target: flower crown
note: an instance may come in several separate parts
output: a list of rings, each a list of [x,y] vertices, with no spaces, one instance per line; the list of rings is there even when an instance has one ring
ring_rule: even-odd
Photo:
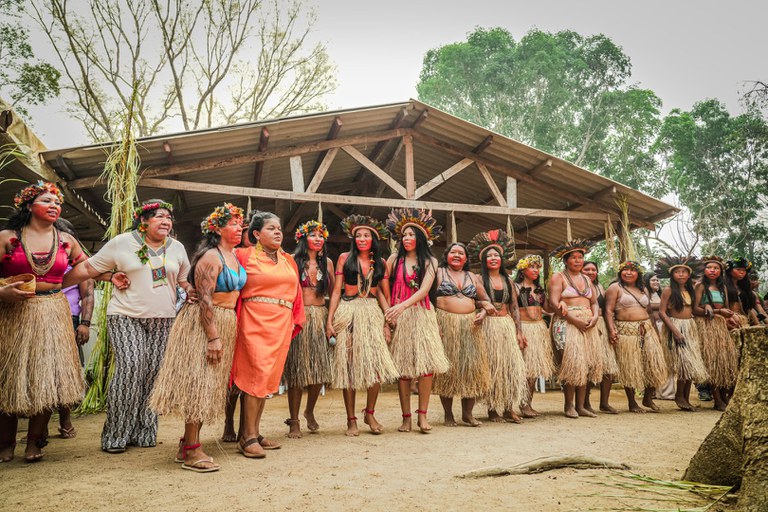
[[[534,255],[530,254],[532,255],[527,255],[523,258],[519,260],[516,266],[516,270],[523,270],[532,266],[536,266],[543,267],[543,258],[538,255]]]
[[[707,256],[701,257],[700,264],[703,269],[709,263],[716,263],[723,269],[725,268],[726,264],[723,258],[715,255],[711,255]]]
[[[673,271],[677,268],[687,268],[691,276],[699,265],[698,259],[691,257],[666,256],[659,259],[656,264],[655,273],[660,278],[671,278]]]
[[[481,263],[483,253],[489,249],[493,248],[499,251],[505,266],[509,267],[514,259],[515,255],[514,246],[514,241],[508,237],[503,231],[498,229],[476,234],[467,246],[468,253],[470,258],[476,265]]]
[[[143,204],[138,207],[134,210],[134,220],[139,219],[140,216],[148,212],[153,211],[159,209],[166,209],[172,213],[173,211],[173,205],[169,203],[163,202],[155,202]]]
[[[727,261],[727,270],[731,270],[737,268],[742,268],[748,271],[752,269],[753,265],[751,261],[746,258],[742,257],[738,257]]]
[[[392,210],[388,216],[386,223],[386,227],[393,237],[401,238],[403,232],[406,227],[412,227],[420,230],[426,237],[428,242],[432,242],[440,236],[442,228],[432,216],[431,210],[427,211],[423,209],[409,208],[400,208]]]
[[[207,234],[214,233],[216,228],[224,228],[232,218],[243,218],[243,209],[233,205],[232,203],[224,203],[225,205],[216,207],[212,213],[201,222],[201,230],[203,234]]]
[[[295,234],[295,239],[297,242],[302,238],[307,237],[311,233],[316,231],[320,231],[324,239],[324,240],[328,240],[329,234],[327,227],[323,224],[315,220],[310,220],[301,225],[296,229]]]
[[[634,270],[640,274],[644,273],[644,269],[639,262],[628,260],[619,264],[618,271],[620,273],[625,270],[629,269],[630,270]]]
[[[582,239],[574,239],[558,246],[549,255],[560,259],[572,252],[581,252],[586,255],[593,246],[594,242]]]
[[[358,229],[365,228],[369,229],[373,235],[379,240],[388,238],[388,233],[384,223],[369,216],[355,214],[348,216],[341,221],[341,226],[345,234],[350,238],[354,238],[355,233]]]
[[[59,188],[55,184],[40,180],[35,184],[30,185],[17,193],[14,199],[14,205],[18,208],[27,203],[34,200],[37,197],[45,193],[50,193],[58,197],[59,201],[63,202],[63,196]]]

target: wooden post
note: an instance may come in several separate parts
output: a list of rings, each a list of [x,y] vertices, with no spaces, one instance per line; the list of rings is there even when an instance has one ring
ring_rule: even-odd
[[[507,206],[511,208],[517,208],[518,205],[517,200],[518,196],[517,189],[517,180],[511,176],[507,176],[506,185],[506,198]]]
[[[414,157],[412,139],[411,135],[405,135],[403,138],[405,153],[405,166],[406,188],[406,199],[415,199],[415,184]]]
[[[300,155],[290,157],[290,167],[292,184],[292,188],[294,192],[304,192],[304,181],[302,164],[302,160]]]

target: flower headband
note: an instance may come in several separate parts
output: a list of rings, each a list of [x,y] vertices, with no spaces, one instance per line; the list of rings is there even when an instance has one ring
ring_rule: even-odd
[[[587,254],[594,244],[592,241],[579,239],[575,239],[567,242],[555,248],[549,255],[560,259],[572,252],[582,252],[583,254]]]
[[[641,274],[645,271],[639,262],[628,260],[620,264],[618,269],[619,273],[625,270],[633,270]]]
[[[315,220],[310,220],[301,225],[296,229],[295,234],[295,240],[298,241],[302,238],[307,237],[311,233],[316,231],[320,231],[324,239],[324,240],[328,240],[329,234],[327,227],[323,224]]]
[[[431,215],[431,210],[427,211],[423,209],[409,208],[400,208],[398,209],[393,209],[388,216],[386,223],[387,228],[393,237],[401,237],[404,230],[408,227],[412,227],[420,230],[426,237],[429,243],[437,239],[440,235],[442,228]]]
[[[532,266],[543,267],[543,258],[538,255],[526,255],[525,257],[519,260],[516,266],[516,270],[523,270]]]
[[[497,250],[501,256],[506,267],[509,267],[515,256],[514,245],[514,241],[508,237],[503,231],[497,229],[486,232],[481,232],[474,236],[467,246],[467,249],[471,260],[476,263],[480,263],[482,259],[483,253],[492,248]]]
[[[207,234],[214,233],[216,228],[222,228],[227,225],[232,218],[243,218],[243,209],[233,205],[232,203],[224,203],[224,205],[216,207],[212,213],[201,222],[201,229],[203,234]]]
[[[134,219],[139,219],[139,217],[146,213],[159,209],[166,209],[173,214],[173,205],[169,203],[163,202],[154,202],[152,203],[143,204],[134,210]]]
[[[362,228],[369,229],[373,235],[379,240],[388,238],[388,234],[386,228],[383,223],[369,216],[355,214],[347,217],[341,221],[341,226],[345,234],[350,238],[354,238],[356,231]]]
[[[15,206],[19,208],[26,203],[33,201],[37,197],[45,193],[50,193],[57,196],[60,202],[63,202],[63,197],[61,191],[55,184],[39,180],[37,184],[33,184],[23,189],[15,195],[14,202]]]
[[[743,257],[737,257],[732,260],[728,260],[727,265],[727,270],[731,270],[737,268],[741,268],[747,271],[751,270],[753,266],[753,263],[747,259]]]

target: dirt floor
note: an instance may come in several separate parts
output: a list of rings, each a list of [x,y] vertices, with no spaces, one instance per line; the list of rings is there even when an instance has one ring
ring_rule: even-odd
[[[182,423],[176,418],[161,418],[157,448],[129,448],[125,454],[112,455],[100,451],[100,435],[104,414],[74,419],[78,437],[69,441],[52,437],[43,462],[30,465],[22,461],[23,445],[16,448],[16,459],[0,466],[0,510],[206,510],[336,510],[353,508],[371,510],[470,510],[479,508],[535,511],[614,510],[626,507],[673,508],[674,504],[637,499],[594,496],[627,494],[595,483],[610,478],[610,471],[565,469],[533,475],[468,480],[455,478],[460,473],[490,466],[509,466],[544,456],[573,454],[604,458],[629,464],[635,472],[667,480],[681,479],[691,457],[719,417],[711,402],[698,404],[702,407],[695,413],[679,412],[671,401],[656,401],[663,409],[660,414],[634,414],[627,412],[623,392],[614,389],[611,403],[623,412],[616,416],[600,414],[598,418],[566,419],[562,414],[560,393],[535,394],[534,405],[543,415],[520,425],[484,423],[480,428],[442,426],[442,411],[438,397],[432,398],[429,418],[435,428],[431,434],[399,433],[400,410],[396,392],[390,388],[381,395],[376,416],[385,426],[385,434],[375,437],[362,428],[359,438],[345,438],[342,394],[334,391],[321,398],[316,409],[322,432],[295,441],[284,438],[287,401],[284,395],[267,401],[262,432],[284,444],[261,461],[246,459],[237,453],[234,444],[218,442],[223,427],[216,425],[202,429],[204,447],[223,467],[218,473],[198,474],[181,470],[173,461],[176,444],[182,432]],[[484,411],[479,406],[474,410],[478,418],[485,419]],[[51,432],[56,432],[56,417],[51,422]]]

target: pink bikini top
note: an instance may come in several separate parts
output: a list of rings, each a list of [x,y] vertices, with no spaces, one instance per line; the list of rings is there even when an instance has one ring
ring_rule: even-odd
[[[396,268],[395,279],[392,292],[392,304],[395,305],[403,302],[407,300],[419,289],[420,285],[418,281],[418,274],[415,270],[412,274],[408,274],[404,269],[404,264],[403,260],[399,260]],[[429,310],[430,306],[429,296],[424,296],[426,297],[417,304]]]
[[[62,283],[64,274],[66,273],[69,262],[69,258],[66,251],[69,247],[69,244],[60,240],[58,248],[54,257],[55,261],[52,267],[45,275],[41,276],[36,273],[28,262],[20,238],[12,238],[10,241],[13,247],[12,251],[7,253],[0,258],[0,277],[7,277],[27,273],[36,275],[36,281],[41,282],[58,284]],[[33,254],[37,255],[43,255],[47,253],[43,252]]]
[[[591,298],[592,294],[592,288],[591,284],[586,276],[580,275],[579,277],[583,279],[584,290],[583,294],[578,291],[574,286],[572,286],[568,276],[564,273],[562,273],[564,281],[567,285],[561,294],[561,298],[574,298],[578,297]]]

